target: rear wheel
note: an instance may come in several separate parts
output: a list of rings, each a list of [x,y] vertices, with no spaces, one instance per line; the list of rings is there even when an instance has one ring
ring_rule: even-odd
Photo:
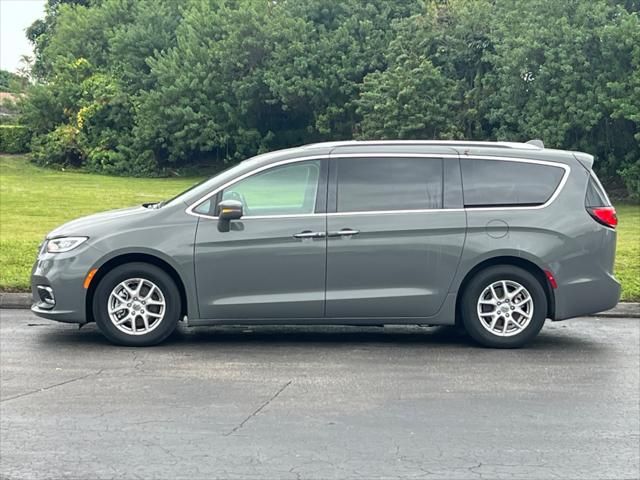
[[[93,312],[99,329],[113,343],[130,346],[147,346],[156,344],[167,338],[175,329],[181,312],[180,295],[176,285],[168,274],[156,266],[144,263],[129,263],[117,267],[106,274],[97,287],[94,297]]]
[[[529,272],[521,268],[509,265],[501,265],[487,268],[478,273],[471,281],[463,293],[461,311],[465,328],[471,337],[482,345],[497,348],[514,348],[522,346],[533,339],[539,332],[545,321],[547,309],[546,295],[540,282]]]

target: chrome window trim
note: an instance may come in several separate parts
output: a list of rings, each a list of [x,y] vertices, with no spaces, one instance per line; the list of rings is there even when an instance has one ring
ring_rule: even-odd
[[[246,173],[226,183],[199,199],[186,209],[186,213],[193,216],[218,220],[218,217],[195,212],[194,209],[224,189],[248,177],[268,169],[287,164],[311,160],[341,158],[364,158],[379,157],[402,158],[444,158],[490,160],[505,161],[543,165],[561,168],[565,171],[563,176],[554,192],[544,204],[533,206],[468,207],[449,209],[382,210],[378,211],[340,212],[282,215],[270,215],[243,217],[243,220],[260,219],[293,218],[301,218],[323,216],[333,217],[359,215],[423,213],[474,211],[531,210],[537,210],[545,208],[552,204],[563,190],[571,171],[571,167],[565,164],[551,161],[509,157],[509,156],[449,154],[445,153],[440,154],[434,153],[399,153],[355,153],[314,155],[294,158],[268,164]]]
[[[334,212],[325,214],[329,217],[336,217],[360,215],[379,215],[394,214],[429,213],[452,212],[463,212],[466,210],[462,208],[451,208],[447,209],[444,208],[440,209],[418,209],[396,210],[377,210],[365,211],[343,212]]]
[[[293,214],[271,215],[261,215],[242,217],[241,220],[244,221],[258,219],[267,219],[290,218],[296,218],[317,217],[327,215],[324,213],[313,213],[309,214]],[[202,214],[192,213],[193,215],[205,218],[214,219],[216,220],[220,217]]]

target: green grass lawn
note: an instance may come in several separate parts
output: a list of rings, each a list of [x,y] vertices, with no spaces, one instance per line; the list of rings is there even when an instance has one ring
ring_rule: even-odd
[[[72,219],[95,212],[160,200],[171,197],[196,182],[199,178],[142,179],[113,177],[75,172],[62,172],[39,168],[29,164],[24,156],[0,156],[0,291],[19,291],[28,289],[30,269],[35,258],[37,246],[48,232],[57,226]],[[640,205],[617,205],[617,211],[620,219],[616,265],[616,275],[623,285],[622,299],[628,301],[640,301]]]
[[[199,180],[199,178],[158,178],[152,179],[122,178],[75,172],[65,172],[39,168],[29,163],[25,157],[0,155],[0,291],[20,291],[28,288],[30,271],[36,255],[37,247],[47,233],[57,226],[75,218],[96,212],[166,199],[178,193]]]
[[[617,251],[616,256],[615,275],[622,284],[622,301],[640,301],[640,205],[617,205],[616,210],[619,218]]]

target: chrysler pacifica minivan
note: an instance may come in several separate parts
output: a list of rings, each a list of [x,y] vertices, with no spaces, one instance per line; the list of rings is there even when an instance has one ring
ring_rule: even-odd
[[[618,302],[620,287],[613,275],[617,222],[615,211],[593,170],[593,156],[584,153],[545,149],[539,141],[528,143],[417,141],[348,141],[311,145],[254,156],[169,200],[80,218],[55,229],[44,240],[32,272],[33,312],[45,318],[82,324],[94,321],[109,341],[138,347],[162,342],[182,320],[190,326],[229,324],[453,325],[459,322],[476,342],[491,347],[519,347],[533,339],[548,319],[556,321],[609,309]]]

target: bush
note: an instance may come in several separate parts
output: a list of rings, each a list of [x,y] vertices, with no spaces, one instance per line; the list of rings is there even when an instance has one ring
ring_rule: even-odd
[[[630,198],[637,200],[640,200],[640,161],[636,161],[636,162],[619,171],[619,173],[623,180],[627,188]]]
[[[31,134],[28,128],[20,125],[0,125],[0,153],[8,153],[12,154],[19,153],[24,153],[29,151],[29,146],[31,138]]]
[[[78,143],[78,130],[71,126],[62,124],[51,132],[47,134],[34,137],[31,145],[32,153],[32,159],[36,164],[44,166],[57,165],[71,165],[78,166],[82,164],[84,160],[81,149]]]
[[[15,115],[4,115],[0,116],[0,125],[15,125],[18,120]]]
[[[139,177],[149,177],[157,175],[158,167],[151,152],[144,152],[136,157],[131,159],[132,151],[123,147],[121,150],[95,149],[89,152],[86,163],[87,168],[92,171],[114,175],[121,175]]]

